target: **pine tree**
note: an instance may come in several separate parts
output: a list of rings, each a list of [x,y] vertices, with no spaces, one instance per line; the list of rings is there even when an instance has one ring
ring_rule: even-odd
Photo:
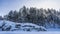
[[[8,14],[7,19],[11,21],[13,20],[14,14],[13,16],[13,11],[11,10]]]

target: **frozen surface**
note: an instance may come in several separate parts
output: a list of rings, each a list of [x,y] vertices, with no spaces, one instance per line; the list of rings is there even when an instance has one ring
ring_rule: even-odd
[[[9,31],[10,32],[0,32],[0,34],[60,34],[60,32],[18,32],[20,31],[16,32],[17,31],[13,32]]]
[[[58,28],[49,28],[51,29],[47,29],[47,31],[60,31],[60,29]]]

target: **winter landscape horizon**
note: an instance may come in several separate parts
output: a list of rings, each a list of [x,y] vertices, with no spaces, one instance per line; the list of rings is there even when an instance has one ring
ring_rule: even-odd
[[[60,0],[0,0],[0,33],[3,34],[59,34],[60,30]]]

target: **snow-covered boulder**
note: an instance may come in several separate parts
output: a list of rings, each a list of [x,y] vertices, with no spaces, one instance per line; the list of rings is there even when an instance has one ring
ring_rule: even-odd
[[[44,27],[36,25],[37,24],[27,23],[17,23],[9,21],[4,20],[0,20],[0,31],[46,31],[46,29]]]
[[[46,29],[44,27],[36,25],[37,24],[27,23],[16,23],[16,28],[19,28],[17,30],[29,31],[46,31]],[[16,29],[15,28],[15,30],[16,30]]]
[[[10,30],[15,28],[15,23],[10,21],[0,20],[0,31],[10,31]]]

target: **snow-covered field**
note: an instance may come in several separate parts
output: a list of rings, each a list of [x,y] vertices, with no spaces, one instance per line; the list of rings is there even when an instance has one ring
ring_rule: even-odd
[[[60,34],[60,32],[21,32],[17,31],[13,32],[9,31],[10,32],[0,32],[0,34]]]

